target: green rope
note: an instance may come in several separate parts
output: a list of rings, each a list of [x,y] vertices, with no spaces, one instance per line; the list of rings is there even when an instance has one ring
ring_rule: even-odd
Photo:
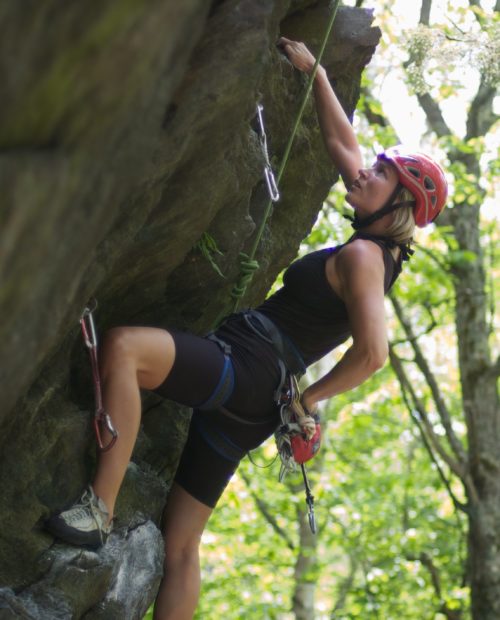
[[[249,254],[240,253],[240,271],[237,282],[231,291],[231,296],[234,301],[233,312],[238,309],[239,302],[245,293],[248,286],[252,280],[255,272],[259,267],[258,262],[254,258],[266,225],[271,213],[273,201],[269,199],[260,225]],[[322,44],[314,66],[309,78],[299,111],[293,128],[286,146],[282,160],[277,173],[276,182],[278,186],[288,161],[291,149],[303,115],[307,101],[311,92],[314,80],[328,41],[333,25],[339,4],[341,0],[335,0]]]
[[[234,286],[231,292],[231,296],[237,305],[238,300],[243,296],[246,290],[247,286],[253,278],[253,274],[260,268],[258,261],[250,259],[248,255],[242,252],[239,253],[240,265],[240,272],[238,281]]]

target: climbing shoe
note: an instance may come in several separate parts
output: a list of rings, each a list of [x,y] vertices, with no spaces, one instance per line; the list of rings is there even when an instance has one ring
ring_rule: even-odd
[[[102,499],[98,498],[89,484],[78,502],[68,509],[50,517],[45,524],[46,529],[54,536],[70,544],[90,546],[96,548],[104,544],[112,529],[112,523],[108,524],[109,514],[107,508]]]

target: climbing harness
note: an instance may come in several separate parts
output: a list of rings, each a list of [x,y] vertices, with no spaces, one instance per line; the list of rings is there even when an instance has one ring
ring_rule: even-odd
[[[194,408],[201,410],[211,410],[220,409],[230,397],[233,391],[234,385],[234,370],[230,355],[231,355],[231,346],[211,332],[205,337],[209,340],[215,342],[223,352],[224,356],[224,364],[219,381],[212,393],[207,400]]]
[[[293,344],[267,316],[255,310],[249,310],[241,313],[248,328],[259,337],[273,346],[280,370],[280,382],[274,394],[274,401],[279,408],[281,423],[275,432],[276,445],[281,462],[279,481],[283,481],[285,474],[294,471],[300,466],[304,480],[309,522],[312,532],[317,533],[314,512],[314,499],[309,486],[305,465],[319,451],[321,440],[321,431],[319,417],[308,412],[300,400],[300,393],[297,378],[303,375],[306,369],[303,359]],[[210,435],[208,428],[201,428],[202,433],[209,444],[231,460],[231,455],[243,457],[245,453],[238,453],[227,438],[215,434]],[[244,424],[266,424],[270,421],[253,422],[242,419],[224,407],[218,407],[221,413]],[[218,338],[221,348],[229,346]]]
[[[97,442],[100,451],[107,451],[111,449],[115,443],[118,437],[118,433],[114,427],[110,417],[103,407],[101,385],[98,362],[98,347],[97,336],[93,317],[93,313],[97,307],[97,301],[94,299],[91,304],[85,307],[80,319],[80,324],[85,345],[88,348],[92,371],[93,379],[95,402],[94,429]],[[111,435],[111,439],[107,444],[103,444],[101,432],[101,426],[105,428]]]
[[[261,338],[273,346],[275,352],[278,358],[281,374],[281,381],[274,399],[278,402],[280,395],[280,391],[285,381],[285,375],[287,371],[300,377],[306,373],[306,367],[302,357],[294,345],[267,316],[256,310],[248,310],[241,313],[248,328]]]

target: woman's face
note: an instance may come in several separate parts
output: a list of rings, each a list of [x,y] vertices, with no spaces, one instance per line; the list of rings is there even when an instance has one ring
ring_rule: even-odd
[[[398,175],[395,167],[387,161],[377,159],[371,168],[359,170],[359,175],[353,182],[346,196],[346,200],[356,211],[362,217],[366,217],[384,206],[397,186],[398,180]]]

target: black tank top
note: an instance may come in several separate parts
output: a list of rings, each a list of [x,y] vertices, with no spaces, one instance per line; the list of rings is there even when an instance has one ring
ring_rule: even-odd
[[[358,233],[346,243],[333,248],[328,248],[310,253],[292,263],[284,275],[284,285],[256,309],[272,320],[297,348],[307,366],[317,361],[351,336],[346,306],[330,285],[326,276],[326,262],[329,257],[353,240],[361,238],[373,241],[382,248],[385,268],[384,293],[388,292],[401,271],[401,259],[395,260],[390,250],[395,244],[383,238]]]

